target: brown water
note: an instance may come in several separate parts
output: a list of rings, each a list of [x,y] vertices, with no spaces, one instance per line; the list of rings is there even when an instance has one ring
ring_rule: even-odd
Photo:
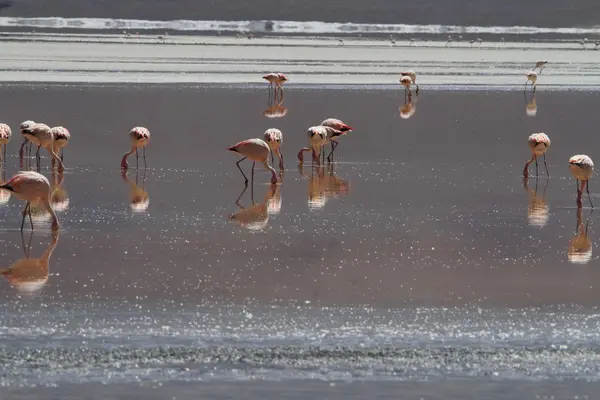
[[[575,181],[568,175],[568,157],[583,152],[596,159],[599,93],[538,92],[536,117],[527,116],[523,92],[421,91],[415,113],[408,119],[399,118],[405,95],[396,91],[287,89],[285,117],[266,119],[267,91],[211,87],[14,85],[1,88],[2,121],[14,127],[8,150],[7,177],[18,169],[19,123],[26,119],[66,126],[73,135],[65,154],[66,169],[62,182],[61,230],[49,262],[48,283],[34,295],[24,295],[4,280],[0,286],[4,311],[0,319],[0,357],[5,363],[3,385],[87,382],[130,383],[160,381],[170,385],[180,380],[311,379],[330,381],[438,379],[440,395],[446,378],[535,380],[543,389],[543,379],[582,378],[598,380],[598,260],[594,253],[596,215],[588,208],[577,214]],[[286,168],[282,185],[270,187],[267,173],[258,165],[253,188],[249,187],[236,205],[245,184],[227,147],[246,138],[259,137],[270,126],[283,130]],[[299,168],[295,155],[306,142],[305,129],[328,117],[339,117],[356,129],[340,143],[332,165]],[[19,233],[21,203],[13,199],[0,208],[2,255],[6,267],[22,258],[30,233]],[[525,189],[520,172],[529,156],[527,135],[541,130],[553,139],[547,156],[551,177],[530,178]],[[147,150],[148,169],[120,174],[119,161],[128,146],[127,131],[138,124],[149,128],[153,136]],[[30,257],[41,257],[52,241],[48,223],[36,222]],[[349,355],[296,354],[305,346],[343,346]],[[157,346],[178,347],[179,353],[167,355],[152,353]],[[244,355],[225,359],[218,344]],[[372,357],[365,348],[385,352],[383,365]],[[27,355],[38,363],[24,366],[13,364]],[[502,398],[515,387],[510,381],[494,398]],[[262,353],[264,347],[284,353],[279,359]],[[62,372],[53,364],[63,351]],[[596,201],[596,184],[591,180],[592,200]],[[228,218],[237,212],[244,225]],[[535,391],[535,382],[523,385]],[[416,354],[402,353],[414,347]]]

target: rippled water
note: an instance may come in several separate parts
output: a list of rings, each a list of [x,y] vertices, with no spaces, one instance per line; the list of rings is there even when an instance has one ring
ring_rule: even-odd
[[[593,159],[597,138],[588,128],[597,125],[598,92],[538,92],[532,113],[532,99],[520,92],[462,91],[432,91],[423,86],[417,102],[407,107],[402,91],[287,88],[283,118],[269,118],[266,88],[158,86],[106,86],[14,85],[2,87],[2,120],[16,129],[25,118],[68,127],[73,137],[65,152],[65,175],[49,172],[47,157],[42,158],[42,170],[51,180],[62,230],[53,238],[43,213],[36,214],[36,233],[19,233],[21,202],[5,196],[0,207],[2,255],[6,269],[0,288],[3,311],[0,317],[0,383],[18,395],[20,386],[59,385],[67,396],[73,383],[111,383],[106,395],[128,392],[130,384],[160,384],[174,394],[173,382],[268,380],[262,390],[279,390],[274,381],[314,380],[331,382],[412,381],[407,393],[444,392],[450,378],[468,379],[475,390],[486,378],[506,383],[494,399],[520,387],[528,393],[548,393],[547,380],[598,381],[598,258],[594,251],[596,215],[588,207],[577,213],[575,184],[566,166],[569,156],[586,151]],[[259,137],[270,126],[284,131],[285,172],[282,185],[269,186],[267,173],[257,166],[254,185],[245,189],[235,155],[224,150],[244,138]],[[298,165],[295,154],[306,142],[305,129],[331,116],[341,118],[356,129],[340,142],[330,166]],[[523,182],[520,173],[529,155],[526,137],[536,131],[545,131],[553,140],[548,156],[551,179],[542,176]],[[127,131],[135,125],[146,125],[153,134],[147,153],[148,169],[119,171],[119,159],[128,148]],[[18,133],[8,146],[7,177],[18,169]],[[311,390],[324,395],[335,389],[314,383]],[[584,387],[572,382],[571,393],[586,394]],[[417,383],[433,379],[438,391]],[[595,181],[591,180],[592,200],[597,201]],[[447,391],[460,399],[461,391],[455,388]]]

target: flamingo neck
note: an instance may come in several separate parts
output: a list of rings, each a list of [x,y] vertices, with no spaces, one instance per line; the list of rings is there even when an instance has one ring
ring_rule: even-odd
[[[127,168],[128,166],[127,160],[128,156],[134,153],[136,149],[135,147],[132,147],[130,151],[124,154],[124,155],[121,162],[121,167],[123,168]]]

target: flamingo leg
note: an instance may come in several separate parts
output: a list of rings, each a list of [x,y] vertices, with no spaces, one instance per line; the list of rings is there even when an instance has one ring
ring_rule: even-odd
[[[136,168],[139,169],[139,161],[138,150],[136,147]]]
[[[546,155],[544,152],[544,159],[543,157],[545,168],[546,168],[546,172],[548,177],[550,176],[548,168],[546,161]]]
[[[336,148],[338,144],[337,142],[332,140],[331,143],[331,150],[327,158],[331,163],[332,159],[332,158],[334,151]]]
[[[246,176],[241,168],[239,164],[247,158],[248,157],[243,157],[245,158],[240,159],[236,164],[238,168],[242,174],[245,180],[246,185],[248,182],[248,180]]]
[[[581,201],[583,186],[583,180],[580,188],[579,181],[578,179],[577,181],[577,205],[580,209],[582,206],[582,201]]]
[[[146,151],[144,146],[143,150],[144,166],[145,170],[147,168],[146,161]]]
[[[24,148],[28,141],[26,138],[25,138],[20,148],[19,152],[19,156],[21,164],[21,169],[22,167],[22,165],[24,153]]]
[[[416,93],[417,97],[419,93],[419,86],[420,85],[416,84]]]
[[[30,202],[27,202],[24,209],[22,214],[22,218],[21,231],[23,231],[25,219],[27,215],[28,210],[30,206]]]
[[[273,166],[274,164],[274,158],[273,151],[270,151],[271,158],[271,162]]]
[[[251,178],[252,186],[252,191],[253,189],[254,173],[255,166],[255,162],[253,162],[252,169],[252,174]]]
[[[29,203],[28,212],[30,223],[31,229],[33,232],[34,228],[32,220],[31,206]]]
[[[65,162],[64,161],[64,148],[61,148],[61,157],[60,155],[61,161]]]
[[[594,208],[593,205],[590,194],[589,187],[589,181],[585,181],[585,185],[588,196],[588,199],[590,203],[590,205],[592,209]]]
[[[538,163],[537,156],[534,156],[535,160],[536,170],[536,177],[539,177],[538,168]]]
[[[278,149],[278,155],[280,163],[279,165],[280,169],[280,170],[284,170],[284,158],[282,152],[281,154],[281,150]]]
[[[536,156],[532,156],[532,157],[525,165],[523,171],[523,176],[526,178],[528,178],[529,173],[528,170],[529,166],[533,161],[535,157]]]
[[[239,207],[242,209],[244,209],[244,207],[239,203],[241,199],[248,187],[247,181],[244,187],[244,188],[238,197],[235,203]]]

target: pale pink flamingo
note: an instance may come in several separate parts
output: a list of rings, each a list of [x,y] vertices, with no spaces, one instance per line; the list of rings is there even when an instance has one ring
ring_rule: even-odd
[[[411,86],[413,82],[411,77],[409,76],[402,76],[399,82],[400,82],[401,85],[405,87],[405,96],[408,95],[408,98],[411,98],[412,94],[411,90]]]
[[[533,71],[531,71],[526,74],[527,79],[525,85],[525,91],[527,88],[527,86],[529,82],[531,82],[532,90],[534,93],[536,89],[537,75],[537,73]]]
[[[265,131],[264,136],[264,140],[268,145],[270,149],[271,157],[271,161],[274,166],[274,158],[273,154],[275,153],[279,160],[279,166],[280,170],[284,170],[284,165],[283,156],[280,149],[283,142],[283,137],[282,132],[278,129],[274,128],[270,128]]]
[[[281,101],[283,101],[283,83],[289,79],[282,73],[268,73],[262,77],[269,82],[269,94],[274,89],[274,99],[277,99],[277,92],[279,91],[281,95]],[[275,85],[275,87],[272,86]]]
[[[297,156],[301,164],[304,160],[303,152],[312,150],[312,160],[320,164],[320,155],[323,148],[329,140],[336,137],[344,134],[344,133],[333,128],[320,125],[311,127],[307,131],[308,138],[310,147],[305,147],[300,150]]]
[[[588,182],[593,173],[594,165],[590,157],[586,155],[574,155],[569,160],[569,168],[571,173],[577,180],[578,191],[577,202],[578,207],[582,207],[582,194],[584,189],[586,189],[591,207],[593,207],[589,190],[589,184]],[[581,186],[579,186],[579,181],[581,181]]]
[[[23,213],[21,231],[23,229],[26,216],[29,215],[32,231],[33,229],[33,223],[31,215],[31,202],[40,202],[42,206],[52,217],[52,230],[59,230],[59,225],[57,217],[50,203],[50,197],[51,191],[50,184],[47,178],[38,172],[30,171],[19,171],[11,179],[0,186],[0,188],[13,192],[16,197],[27,202]]]
[[[0,147],[4,148],[0,150],[0,155],[2,156],[1,159],[4,160],[6,159],[6,146],[8,143],[12,135],[11,128],[6,124],[0,123]]]
[[[54,139],[54,144],[53,148],[55,153],[58,154],[60,149],[60,159],[64,161],[63,152],[64,154],[64,148],[69,142],[71,136],[69,131],[65,128],[61,126],[52,127],[51,131],[53,135]],[[53,163],[54,165],[54,160]]]
[[[412,82],[412,83],[416,85],[416,90],[415,92],[417,96],[419,93],[419,87],[417,83],[416,82],[417,76],[415,71],[413,70],[406,70],[408,71],[400,72],[401,76],[407,76],[411,78]]]
[[[328,118],[321,122],[321,126],[329,127],[341,132],[344,134],[351,132],[353,128],[342,121],[338,119],[334,118]],[[331,136],[330,138],[328,133],[328,139],[331,144],[331,150],[327,158],[330,162],[334,151],[337,147],[339,143],[338,142],[338,136]]]
[[[542,71],[545,67],[548,61],[537,61],[535,65],[535,66],[532,71],[535,71],[536,68],[540,68],[539,72],[542,73]]]
[[[20,132],[24,139],[22,144],[20,148],[19,155],[22,168],[23,155],[25,146],[29,143],[29,147],[28,156],[30,156],[31,146],[32,143],[39,144],[37,139],[29,133],[29,129],[35,125],[35,122],[31,120],[27,120],[22,122],[20,126]]]
[[[124,154],[121,163],[121,169],[127,169],[128,167],[127,159],[130,154],[136,153],[136,169],[139,165],[138,149],[143,148],[144,168],[146,168],[146,154],[145,150],[146,146],[149,142],[150,138],[150,133],[148,129],[144,127],[134,127],[129,133],[130,141],[132,146],[130,151]]]
[[[28,138],[33,143],[39,145],[36,154],[36,159],[39,169],[41,160],[40,153],[41,147],[45,148],[58,163],[59,164],[58,171],[61,172],[65,169],[62,161],[54,151],[54,136],[51,129],[48,125],[41,123],[36,123],[20,129],[23,133],[29,135]]]
[[[529,173],[528,172],[528,167],[534,160],[536,164],[536,177],[538,174],[538,157],[543,155],[544,163],[548,177],[549,175],[548,167],[546,161],[546,153],[551,144],[549,137],[544,133],[534,133],[528,137],[528,145],[532,153],[532,157],[525,165],[523,171],[523,176],[527,178]]]
[[[270,171],[272,175],[271,180],[272,185],[278,182],[276,171],[269,165],[268,160],[270,149],[269,145],[262,139],[254,138],[256,139],[248,139],[240,142],[226,149],[229,151],[236,152],[244,157],[235,163],[244,177],[246,185],[248,183],[248,179],[241,168],[239,164],[246,159],[253,161],[252,168],[252,181],[253,183],[255,163],[258,162],[262,163],[266,169]]]

